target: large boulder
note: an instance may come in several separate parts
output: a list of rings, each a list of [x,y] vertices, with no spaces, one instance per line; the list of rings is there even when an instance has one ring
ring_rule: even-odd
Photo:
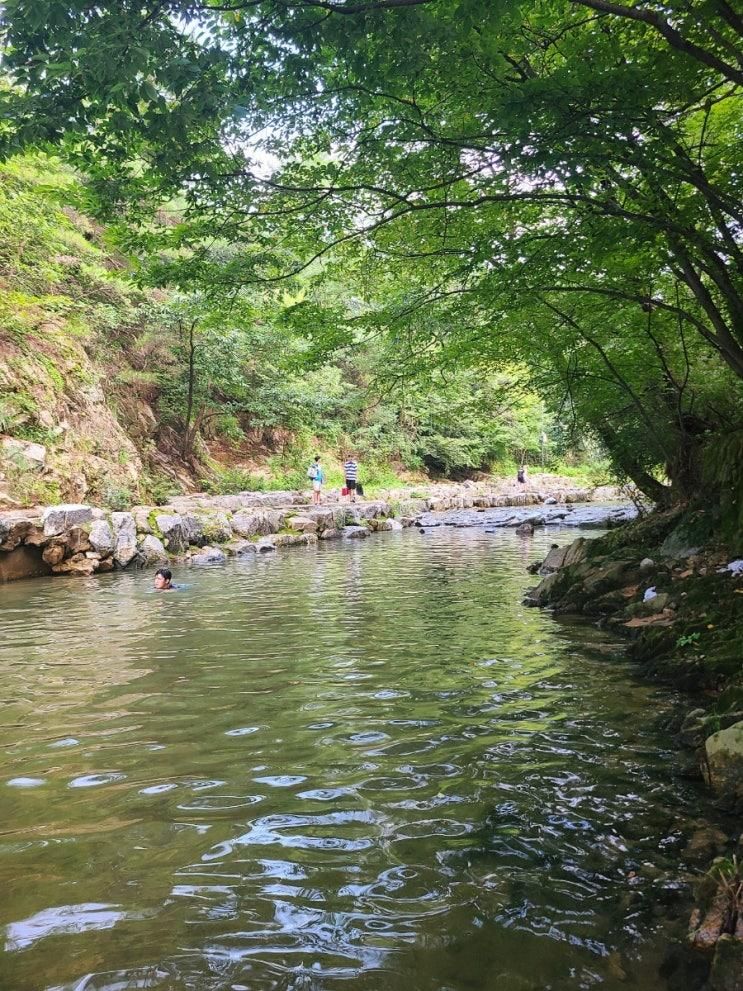
[[[198,517],[192,514],[182,514],[181,516],[184,538],[188,545],[202,546],[205,542],[204,529],[202,522]]]
[[[140,541],[138,546],[143,562],[146,566],[160,564],[168,563],[168,556],[162,541],[154,535],[148,534]]]
[[[73,526],[88,524],[92,519],[92,507],[81,504],[59,504],[45,509],[42,516],[42,525],[46,536],[57,536]]]
[[[164,545],[170,553],[180,553],[186,550],[188,546],[183,526],[182,517],[178,514],[169,514],[164,513],[155,515],[155,522],[163,540]]]
[[[707,738],[705,742],[705,771],[708,782],[718,795],[722,797],[726,804],[734,808],[743,808],[743,721],[739,721]]]
[[[136,526],[133,515],[129,512],[112,512],[111,517],[111,524],[113,532],[114,546],[114,560],[119,567],[126,568],[138,555]]]
[[[89,541],[92,548],[104,557],[110,555],[114,549],[114,539],[111,527],[105,519],[98,519],[92,523],[89,535]]]

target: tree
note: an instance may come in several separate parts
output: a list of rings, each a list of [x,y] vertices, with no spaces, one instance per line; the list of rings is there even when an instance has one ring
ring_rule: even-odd
[[[238,0],[232,3],[162,3],[144,15],[137,4],[95,5],[69,4],[43,30],[22,20],[27,1],[8,4],[9,64],[23,90],[13,90],[6,148],[40,136],[58,140],[61,118],[63,146],[89,166],[107,198],[141,208],[148,198],[179,189],[187,203],[185,228],[162,234],[198,250],[215,231],[238,247],[239,262],[219,272],[228,281],[270,284],[316,268],[320,257],[350,269],[364,257],[383,261],[409,288],[392,296],[378,320],[424,344],[413,313],[438,310],[452,320],[448,333],[485,358],[509,340],[495,330],[509,320],[511,336],[532,331],[514,316],[528,312],[557,339],[568,330],[581,339],[580,364],[588,353],[603,366],[600,390],[627,399],[624,434],[631,420],[648,428],[651,474],[664,466],[684,493],[692,476],[686,449],[722,420],[682,412],[674,438],[664,431],[670,401],[647,403],[649,391],[671,397],[684,377],[667,358],[709,365],[716,383],[743,378],[743,177],[735,162],[741,139],[741,19],[725,0],[656,6],[584,0],[484,4],[471,0],[349,2]],[[212,73],[221,113],[208,119],[205,98],[180,89],[179,58]],[[600,312],[622,342],[611,355],[585,320],[589,311]],[[655,384],[634,385],[636,361],[652,348]],[[134,68],[122,63],[137,26],[145,54]],[[541,375],[543,353],[527,343],[521,355]],[[190,140],[164,141],[167,113]],[[662,322],[664,345],[658,350],[641,321],[652,314],[652,335]],[[628,450],[602,421],[606,444],[615,452]],[[64,52],[72,52],[63,70],[42,68]],[[275,169],[256,161],[256,152],[280,156]]]

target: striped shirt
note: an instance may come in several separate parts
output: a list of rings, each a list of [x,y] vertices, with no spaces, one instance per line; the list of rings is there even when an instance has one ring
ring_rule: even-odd
[[[358,474],[358,465],[356,461],[352,460],[349,460],[344,463],[344,470],[345,478],[350,481],[356,481]]]

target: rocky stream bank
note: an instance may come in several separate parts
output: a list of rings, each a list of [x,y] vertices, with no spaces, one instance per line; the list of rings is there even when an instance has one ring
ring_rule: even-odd
[[[544,560],[529,567],[542,581],[526,592],[525,605],[550,608],[555,614],[578,614],[629,639],[628,652],[646,674],[683,690],[685,702],[664,729],[690,755],[688,774],[702,777],[710,790],[710,819],[699,822],[681,858],[686,866],[679,868],[679,885],[692,892],[695,903],[684,938],[669,954],[667,972],[670,988],[711,991],[743,991],[743,735],[743,563],[715,541],[714,524],[703,511],[692,513],[679,510],[652,514],[595,539],[579,538],[565,546],[554,545]],[[689,874],[689,863],[697,868]]]
[[[339,491],[329,491],[322,506],[311,505],[309,493],[292,491],[213,496],[204,494],[178,496],[163,506],[136,506],[127,512],[111,512],[90,505],[68,504],[0,513],[0,582],[44,575],[90,575],[118,569],[161,565],[171,562],[196,565],[221,562],[229,556],[269,553],[286,546],[306,546],[320,540],[367,537],[373,532],[397,530],[425,520],[427,525],[434,522],[429,514],[457,512],[483,513],[496,508],[540,505],[540,512],[566,517],[575,503],[617,497],[611,488],[590,489],[562,484],[561,480],[546,479],[550,487],[516,488],[509,482],[446,484],[386,491],[380,499],[341,503]],[[506,525],[517,526],[532,515],[524,511],[508,514]]]

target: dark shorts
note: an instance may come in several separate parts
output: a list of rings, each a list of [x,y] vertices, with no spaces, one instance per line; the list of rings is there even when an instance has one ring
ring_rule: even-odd
[[[357,481],[346,478],[345,481],[345,487],[350,491],[355,491],[357,487]]]

